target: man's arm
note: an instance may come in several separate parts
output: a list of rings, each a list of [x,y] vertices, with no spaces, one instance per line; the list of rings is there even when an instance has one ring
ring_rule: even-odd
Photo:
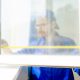
[[[17,51],[18,52],[13,52],[10,48],[6,48],[4,47],[9,47],[8,42],[4,40],[1,40],[0,43],[1,48],[2,46],[1,51],[2,49],[3,53],[7,54],[5,53],[10,54],[31,54],[35,52],[35,49],[25,49],[27,48]]]

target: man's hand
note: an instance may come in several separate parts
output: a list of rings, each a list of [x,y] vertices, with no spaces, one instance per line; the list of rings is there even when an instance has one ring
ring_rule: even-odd
[[[3,52],[3,53],[7,54],[5,53],[11,54],[12,52],[10,48],[6,48],[9,46],[7,42],[8,41],[2,40],[0,40],[0,45],[1,49]]]

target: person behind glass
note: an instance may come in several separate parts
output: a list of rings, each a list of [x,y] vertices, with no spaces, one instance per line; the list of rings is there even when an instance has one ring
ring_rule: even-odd
[[[33,23],[32,25],[34,26],[31,26],[32,30],[30,31],[35,30],[31,33],[35,32],[35,35],[37,32],[38,40],[37,42],[36,40],[36,38],[33,33],[31,36],[32,36],[31,39],[31,45],[35,45],[34,41],[35,43],[36,41],[38,46],[39,45],[44,45],[42,46],[46,45],[49,46],[47,45],[53,46],[57,46],[55,45],[62,46],[74,46],[75,44],[75,43],[72,39],[59,35],[56,31],[56,29],[60,29],[59,28],[57,24],[56,20],[54,16],[54,13],[51,11],[47,11],[47,15],[45,16],[38,16],[33,18],[32,23]],[[71,68],[58,68],[52,67],[54,68],[50,67],[31,67],[30,70],[30,80],[74,80],[74,78],[73,73]],[[49,52],[47,50],[48,54],[55,54],[59,53],[57,54],[63,54],[61,53],[66,54],[66,53],[69,54],[74,54],[76,55],[78,53],[77,50],[73,49],[59,49],[55,50],[54,48],[54,50],[50,49]],[[47,52],[45,52],[41,51],[43,54]],[[38,50],[37,53],[38,55]],[[79,70],[78,67],[77,69]]]
[[[47,13],[46,16],[32,16],[31,22],[31,26],[30,39],[30,45],[35,46],[35,45],[40,46],[48,45],[53,46],[53,45],[66,46],[70,46],[75,45],[75,43],[72,39],[65,37],[64,37],[60,35],[56,32],[56,29],[60,29],[59,28],[57,25],[56,18],[55,20],[54,14],[53,12],[48,10],[46,13]],[[74,80],[74,78],[73,73],[71,68],[57,68],[53,67],[55,68],[49,67],[26,67],[24,68],[28,68],[28,70],[29,80]],[[63,53],[64,55],[66,51],[67,54],[75,54],[75,55],[77,54],[77,50],[73,49],[56,49],[58,50],[52,49],[54,50],[50,49],[52,50],[37,49],[23,49],[19,51],[15,54],[19,53],[17,54],[30,54],[28,53],[33,54],[45,54],[45,53],[49,54],[49,52],[52,54],[58,54],[56,53],[60,54]],[[22,69],[24,67],[20,67],[22,68],[19,70],[23,70],[22,71],[26,69]],[[19,74],[18,76],[20,76]]]

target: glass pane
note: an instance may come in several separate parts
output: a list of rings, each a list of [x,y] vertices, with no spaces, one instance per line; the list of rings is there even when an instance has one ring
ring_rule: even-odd
[[[79,13],[78,0],[66,0],[68,1],[62,0],[39,0],[41,1],[33,0],[6,0],[8,1],[4,0],[2,2],[2,21],[1,26],[2,24],[1,32],[2,42],[1,42],[3,46],[9,46],[9,48],[2,50],[2,54],[4,50],[5,51],[8,53],[20,54],[76,54],[74,55],[79,54],[79,18]]]

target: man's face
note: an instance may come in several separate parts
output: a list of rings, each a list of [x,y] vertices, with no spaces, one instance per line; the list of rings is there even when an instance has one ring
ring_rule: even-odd
[[[48,20],[46,18],[40,17],[36,19],[36,27],[38,35],[38,36],[43,37],[47,36],[49,25],[48,24]]]
[[[55,26],[56,22],[54,20],[51,24],[50,20],[49,22],[47,18],[43,17],[40,17],[36,19],[36,28],[38,35],[38,36],[43,37],[45,37],[49,35],[52,30],[54,30],[54,28],[56,25]]]

